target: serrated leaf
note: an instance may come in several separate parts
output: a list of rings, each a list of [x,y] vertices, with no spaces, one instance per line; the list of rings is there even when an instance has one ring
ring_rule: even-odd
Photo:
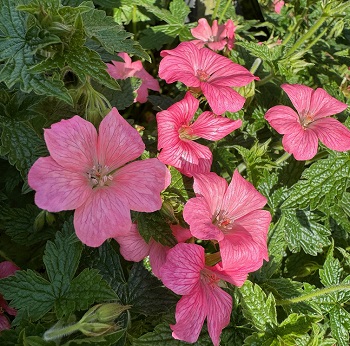
[[[344,308],[340,306],[334,305],[333,309],[329,311],[330,323],[331,330],[332,332],[332,336],[336,338],[339,346],[348,346],[349,344],[350,317],[350,314]]]
[[[271,62],[278,59],[281,55],[283,47],[281,46],[276,46],[270,49],[267,45],[263,44],[260,45],[254,42],[248,42],[244,41],[244,42],[240,41],[242,42],[236,42],[237,45],[243,47],[255,56],[264,60]]]
[[[277,318],[276,311],[275,300],[272,294],[266,295],[260,287],[260,286],[251,282],[247,280],[243,286],[239,290],[241,297],[241,301],[243,310],[243,314],[252,324],[257,330],[264,331],[268,326],[272,327],[277,324]]]
[[[55,305],[56,312],[59,318],[72,312],[86,309],[94,303],[98,303],[113,300],[117,298],[116,294],[98,272],[96,269],[85,268],[78,276],[72,280],[68,291],[58,300],[56,300]]]
[[[343,270],[338,259],[334,258],[333,257],[333,247],[331,247],[328,252],[327,257],[324,263],[323,269],[319,270],[320,279],[322,283],[325,287],[339,284]]]
[[[285,235],[289,249],[293,252],[299,252],[301,248],[307,253],[315,256],[319,253],[323,251],[323,247],[327,246],[331,243],[329,237],[331,233],[330,230],[318,222],[318,216],[312,212],[303,210],[284,209],[281,216],[285,219]]]
[[[302,179],[292,187],[291,194],[283,204],[281,208],[289,208],[296,207],[305,208],[309,205],[311,209],[317,208],[320,204],[327,206],[331,205],[338,199],[340,200],[345,191],[350,174],[350,160],[348,154],[332,154],[328,159],[320,160],[313,164],[303,172]]]
[[[43,33],[40,40],[38,33],[32,30],[28,33],[27,30],[27,23],[28,15],[22,12],[16,10],[17,1],[13,0],[3,0],[0,5],[0,61],[4,63],[0,68],[0,82],[4,82],[10,89],[17,83],[19,83],[21,90],[28,93],[32,91],[40,95],[47,95],[54,96],[68,103],[72,104],[72,99],[61,80],[48,77],[43,74],[33,74],[29,73],[29,68],[37,64],[35,53],[36,50],[50,44],[58,43],[59,39],[54,36],[49,36]]]

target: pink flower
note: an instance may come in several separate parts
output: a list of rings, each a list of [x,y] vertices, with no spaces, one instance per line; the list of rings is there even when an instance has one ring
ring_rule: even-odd
[[[0,332],[6,329],[10,329],[10,323],[6,316],[4,315],[4,311],[5,312],[10,315],[15,316],[16,314],[16,310],[10,307],[9,306],[6,301],[3,297],[4,296],[0,295]],[[16,271],[20,269],[19,267],[18,267],[13,263],[9,261],[5,261],[0,263],[0,279],[3,278],[13,275]]]
[[[194,190],[197,196],[189,200],[185,205],[183,214],[185,221],[189,224],[192,235],[200,239],[218,241],[222,260],[222,270],[229,271],[233,268],[239,269],[242,276],[254,271],[261,267],[264,259],[268,261],[267,244],[267,234],[271,216],[269,212],[261,209],[266,203],[266,198],[257,191],[252,184],[243,179],[236,169],[229,186],[225,180],[214,173],[200,174],[194,176]]]
[[[229,324],[232,307],[232,297],[218,286],[220,278],[212,268],[205,265],[205,261],[204,248],[195,244],[190,244],[182,243],[169,250],[165,263],[161,269],[161,278],[165,286],[183,297],[177,303],[175,315],[176,319],[176,324],[170,326],[173,331],[172,336],[177,339],[192,343],[197,340],[205,320],[207,318],[207,325],[209,334],[215,346],[219,346],[221,330]]]
[[[310,160],[316,155],[318,147],[318,139],[327,147],[333,150],[340,151],[345,151],[350,150],[350,130],[338,121],[330,116],[343,111],[347,108],[347,105],[330,96],[324,89],[319,88],[315,90],[309,87],[297,84],[293,85],[284,84],[280,87],[286,92],[297,111],[297,113],[290,107],[281,105],[273,107],[266,112],[265,118],[274,129],[279,133],[284,135],[282,141],[283,146],[286,151],[294,155],[296,160]]]
[[[174,50],[164,50],[160,53],[163,58],[160,63],[159,72],[160,78],[165,79],[167,83],[172,83],[178,80],[197,93],[202,91],[214,113],[220,115],[227,111],[236,112],[242,108],[246,99],[231,88],[234,87],[240,87],[245,85],[258,78],[253,75],[246,69],[238,64],[234,63],[229,59],[223,56],[218,54],[207,48],[198,48],[193,42],[182,42]]]
[[[227,45],[228,49],[232,50],[233,46],[235,26],[230,18],[225,24],[219,25],[218,24],[217,20],[213,20],[212,27],[209,26],[207,19],[203,18],[198,20],[198,26],[191,29],[191,34],[199,40],[190,41],[197,45],[200,49],[206,45],[213,50],[222,50]]]
[[[273,1],[274,7],[274,9],[277,14],[280,14],[283,7],[285,3],[283,0],[275,0]]]
[[[159,193],[170,184],[170,173],[166,166],[157,159],[149,159],[125,164],[140,156],[144,150],[145,146],[138,132],[113,108],[102,121],[99,128],[99,135],[91,123],[77,116],[52,125],[50,129],[46,129],[44,135],[47,146],[51,156],[38,159],[29,171],[28,180],[30,186],[36,191],[35,202],[40,208],[53,212],[75,209],[74,224],[77,235],[81,241],[89,246],[98,247],[108,238],[129,234],[132,224],[130,214],[130,209],[142,212],[152,212],[161,208],[162,201]]]
[[[137,90],[137,96],[133,102],[138,102],[143,103],[147,102],[148,94],[148,89],[156,91],[160,90],[158,81],[149,74],[144,68],[141,61],[132,62],[130,57],[126,53],[122,52],[117,55],[122,58],[125,62],[112,61],[112,64],[107,64],[107,71],[110,75],[112,77],[116,79],[126,79],[130,77],[136,77],[142,80],[142,84]]]
[[[179,171],[188,176],[192,176],[195,173],[200,173],[209,172],[212,162],[212,154],[208,147],[194,142],[195,139],[202,138],[210,140],[217,140],[221,139],[242,125],[241,120],[234,121],[230,119],[215,115],[214,113],[208,111],[204,112],[194,121],[193,120],[195,114],[199,106],[199,101],[188,92],[187,92],[184,99],[171,106],[166,110],[160,112],[156,115],[158,126],[158,150],[162,149],[158,157],[161,162],[176,167]]]

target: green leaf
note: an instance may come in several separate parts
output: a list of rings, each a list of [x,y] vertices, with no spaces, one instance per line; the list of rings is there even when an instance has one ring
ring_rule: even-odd
[[[239,290],[242,305],[243,313],[246,319],[248,319],[257,330],[264,331],[269,326],[271,327],[277,325],[277,318],[276,311],[275,300],[272,294],[267,297],[259,285],[253,283],[247,280],[244,284]]]
[[[336,305],[329,311],[330,325],[332,333],[332,336],[336,338],[339,346],[348,346],[349,344],[350,317],[350,313],[340,306]]]
[[[285,209],[282,213],[282,218],[284,218],[285,235],[289,249],[293,252],[299,252],[301,248],[307,253],[315,256],[319,253],[322,252],[324,247],[329,245],[330,241],[329,237],[331,233],[329,229],[317,222],[319,218],[315,213],[304,210],[299,210]]]
[[[19,83],[21,90],[28,93],[32,91],[40,95],[47,95],[54,96],[63,100],[68,103],[72,104],[72,99],[62,81],[42,74],[33,74],[29,73],[29,69],[37,63],[35,54],[36,50],[52,44],[61,42],[57,36],[48,34],[47,31],[40,33],[40,29],[32,27],[27,31],[27,26],[28,14],[15,10],[18,2],[14,0],[3,0],[0,4],[0,62],[3,62],[0,68],[0,82],[4,82],[8,88],[12,88],[16,83]]]
[[[313,164],[303,172],[301,180],[293,186],[290,196],[282,205],[283,208],[289,208],[296,207],[305,208],[309,205],[312,210],[316,208],[320,205],[328,206],[341,199],[345,191],[350,174],[350,160],[348,154],[330,154],[330,157],[324,160],[320,160]]]
[[[270,49],[267,45],[263,44],[260,45],[254,42],[239,41],[241,42],[239,42],[234,43],[237,45],[243,47],[255,56],[264,60],[271,62],[278,59],[281,55],[283,47],[281,46],[276,46]]]
[[[65,343],[61,346],[77,346],[75,345],[84,346],[90,346],[96,344],[100,346],[108,346],[113,345],[120,340],[125,333],[125,330],[119,330],[111,334],[93,337],[88,337],[80,339],[76,338]]]

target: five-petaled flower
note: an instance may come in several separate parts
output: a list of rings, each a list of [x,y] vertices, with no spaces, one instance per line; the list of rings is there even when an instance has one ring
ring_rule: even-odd
[[[10,315],[15,316],[16,314],[16,310],[10,307],[5,300],[1,294],[0,296],[0,332],[6,329],[10,329],[10,323],[6,316],[4,315],[4,311],[5,312]],[[13,263],[9,261],[5,261],[0,263],[0,279],[3,278],[7,277],[14,274],[15,272],[21,268],[18,267]]]
[[[142,80],[140,87],[136,91],[137,95],[134,102],[138,102],[143,103],[147,102],[148,94],[148,89],[156,91],[159,91],[160,88],[157,80],[147,72],[143,66],[141,61],[137,61],[133,62],[127,53],[122,52],[117,55],[122,58],[125,62],[113,61],[112,60],[112,64],[107,64],[107,72],[115,79],[119,79],[123,80],[132,77],[136,77]]]
[[[327,147],[333,150],[340,151],[345,151],[350,150],[350,130],[348,129],[336,119],[329,117],[345,110],[347,105],[330,96],[324,89],[320,88],[314,90],[307,86],[296,84],[294,85],[284,84],[280,87],[286,92],[297,111],[296,113],[291,107],[281,105],[273,107],[266,112],[265,118],[277,132],[284,135],[282,141],[284,149],[289,153],[293,154],[296,160],[310,160],[316,155],[318,147],[318,139]]]
[[[225,57],[207,48],[198,48],[193,42],[181,42],[175,49],[169,50],[164,50],[160,53],[163,58],[160,63],[159,72],[160,78],[165,79],[168,84],[177,81],[183,82],[194,93],[203,93],[214,113],[220,115],[227,111],[236,112],[242,108],[246,99],[231,87],[239,87],[244,86],[258,78],[251,74],[247,69]]]
[[[162,149],[158,157],[160,161],[176,168],[182,173],[190,177],[195,173],[202,173],[209,172],[212,162],[212,154],[210,150],[207,146],[194,142],[195,139],[202,138],[209,140],[217,140],[221,139],[242,125],[241,119],[236,121],[220,116],[208,111],[201,113],[197,119],[193,121],[194,116],[199,106],[199,101],[187,91],[185,98],[171,106],[166,110],[160,112],[156,115],[158,127],[158,150]]]
[[[218,24],[217,20],[214,20],[211,28],[206,18],[202,18],[198,20],[198,26],[191,29],[192,36],[198,39],[190,41],[194,43],[201,49],[205,45],[209,48],[213,50],[221,50],[225,48],[226,45],[229,50],[233,49],[234,35],[235,27],[233,22],[230,18],[225,24],[219,25]]]
[[[271,218],[270,212],[261,209],[267,202],[266,198],[257,191],[252,184],[246,181],[236,170],[229,185],[224,178],[220,177],[214,173],[198,174],[194,176],[194,190],[197,196],[189,200],[185,205],[183,214],[185,221],[189,224],[192,235],[202,240],[212,240],[219,243],[223,270],[229,270],[233,268],[238,268],[242,275],[252,272],[260,268],[264,260],[268,260],[267,243],[267,234]]]
[[[28,180],[30,186],[36,191],[35,202],[41,208],[53,212],[75,209],[74,220],[75,231],[80,240],[87,245],[95,247],[100,246],[106,239],[127,234],[132,226],[130,210],[145,212],[152,212],[160,209],[162,204],[160,193],[170,184],[170,173],[166,166],[156,158],[127,163],[136,159],[143,153],[145,146],[138,132],[113,108],[102,121],[99,127],[99,135],[91,123],[77,116],[52,125],[50,129],[46,129],[44,135],[47,146],[51,156],[38,159],[29,171]]]

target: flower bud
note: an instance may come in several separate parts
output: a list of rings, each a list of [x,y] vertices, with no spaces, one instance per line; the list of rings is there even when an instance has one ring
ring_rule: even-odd
[[[113,322],[116,318],[120,316],[120,314],[130,308],[129,304],[124,306],[118,303],[107,303],[105,304],[99,304],[94,306],[86,312],[84,316],[82,317],[81,322],[99,322],[104,323]]]

